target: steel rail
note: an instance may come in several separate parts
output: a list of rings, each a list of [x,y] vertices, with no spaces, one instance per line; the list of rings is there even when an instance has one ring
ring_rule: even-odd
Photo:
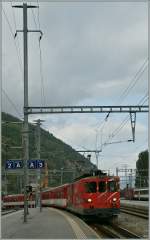
[[[100,236],[102,232],[107,238],[112,238],[117,239],[115,238],[119,239],[122,237],[120,236],[122,235],[118,234],[108,227],[103,225],[95,224],[90,224],[90,227],[94,229]]]
[[[117,225],[106,225],[94,224],[90,224],[90,227],[94,228],[95,231],[100,234],[103,233],[107,236],[105,237],[114,238],[120,239],[125,238],[130,238],[134,239],[139,238],[137,239],[141,238],[141,237],[134,233],[124,228]]]
[[[135,216],[140,217],[146,219],[150,218],[149,217],[148,214],[148,210],[136,209],[135,208],[133,212],[133,207],[132,209],[129,207],[130,208],[126,207],[120,207],[121,212],[129,214]]]
[[[117,225],[111,225],[113,228],[114,229],[125,237],[132,238],[142,238],[140,236],[135,233],[134,233],[130,231],[129,230]]]
[[[19,210],[11,209],[13,210],[2,210],[1,214],[2,216],[10,214]]]

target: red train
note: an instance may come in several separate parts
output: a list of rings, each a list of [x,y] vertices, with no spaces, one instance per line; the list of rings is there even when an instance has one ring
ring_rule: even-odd
[[[24,194],[17,194],[13,195],[7,195],[2,197],[2,209],[15,208],[15,209],[18,208],[23,208],[24,206]],[[29,196],[28,199],[28,203],[29,207],[35,207],[35,194],[33,194]]]
[[[96,216],[100,217],[105,218],[111,217],[119,214],[120,208],[120,200],[119,181],[119,177],[115,176],[107,176],[100,171],[99,174],[95,176],[85,175],[84,177],[77,179],[72,183],[53,188],[48,188],[42,192],[42,205],[46,207],[47,206],[51,206],[66,209],[83,216]],[[29,200],[29,205],[33,206],[33,203],[36,196],[32,195],[32,199]],[[23,207],[23,200],[21,204],[18,194],[19,205]],[[6,196],[4,200],[4,204],[6,207]],[[17,205],[17,202],[12,204]],[[16,197],[17,195],[15,195],[15,199]]]

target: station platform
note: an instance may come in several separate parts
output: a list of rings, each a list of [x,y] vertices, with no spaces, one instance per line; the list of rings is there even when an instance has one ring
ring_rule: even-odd
[[[123,206],[130,207],[134,209],[135,207],[135,209],[138,208],[139,210],[139,208],[144,210],[148,210],[149,208],[149,201],[141,201],[131,200],[127,200],[121,199],[120,203],[122,207]]]
[[[75,216],[68,212],[60,210],[53,208],[42,208],[41,213],[39,208],[30,208],[27,217],[27,222],[25,223],[23,222],[24,216],[23,210],[18,211],[1,217],[1,238],[4,239],[98,239],[100,238],[97,233],[93,230],[85,223],[79,218]]]

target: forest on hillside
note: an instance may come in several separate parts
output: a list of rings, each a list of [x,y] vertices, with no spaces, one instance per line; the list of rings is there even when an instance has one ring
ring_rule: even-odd
[[[90,162],[89,158],[85,157],[77,152],[70,146],[54,136],[47,131],[41,128],[41,158],[47,162],[48,168],[49,171],[53,171],[49,175],[49,186],[55,186],[60,184],[60,172],[63,167],[63,183],[72,181],[73,178],[81,175],[84,173],[96,168],[96,166]],[[22,176],[15,174],[10,174],[10,172],[6,173],[5,168],[5,161],[13,159],[22,159],[22,149],[16,149],[11,147],[22,146],[22,122],[17,118],[6,113],[2,113],[2,188],[4,192],[7,184],[7,192],[12,193],[22,190],[23,186],[23,181]],[[36,153],[37,155],[36,146],[36,126],[32,124],[29,124],[29,159],[36,159]],[[36,173],[31,176],[30,182],[35,181]],[[43,178],[44,176],[44,169],[43,171]]]

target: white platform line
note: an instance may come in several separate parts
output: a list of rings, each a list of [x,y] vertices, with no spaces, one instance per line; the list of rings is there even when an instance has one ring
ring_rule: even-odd
[[[87,236],[85,234],[76,222],[70,217],[65,214],[59,210],[57,209],[49,208],[49,209],[57,212],[63,216],[64,218],[65,216],[65,218],[69,223],[71,225],[72,229],[74,232],[78,240],[79,239],[87,239]]]

